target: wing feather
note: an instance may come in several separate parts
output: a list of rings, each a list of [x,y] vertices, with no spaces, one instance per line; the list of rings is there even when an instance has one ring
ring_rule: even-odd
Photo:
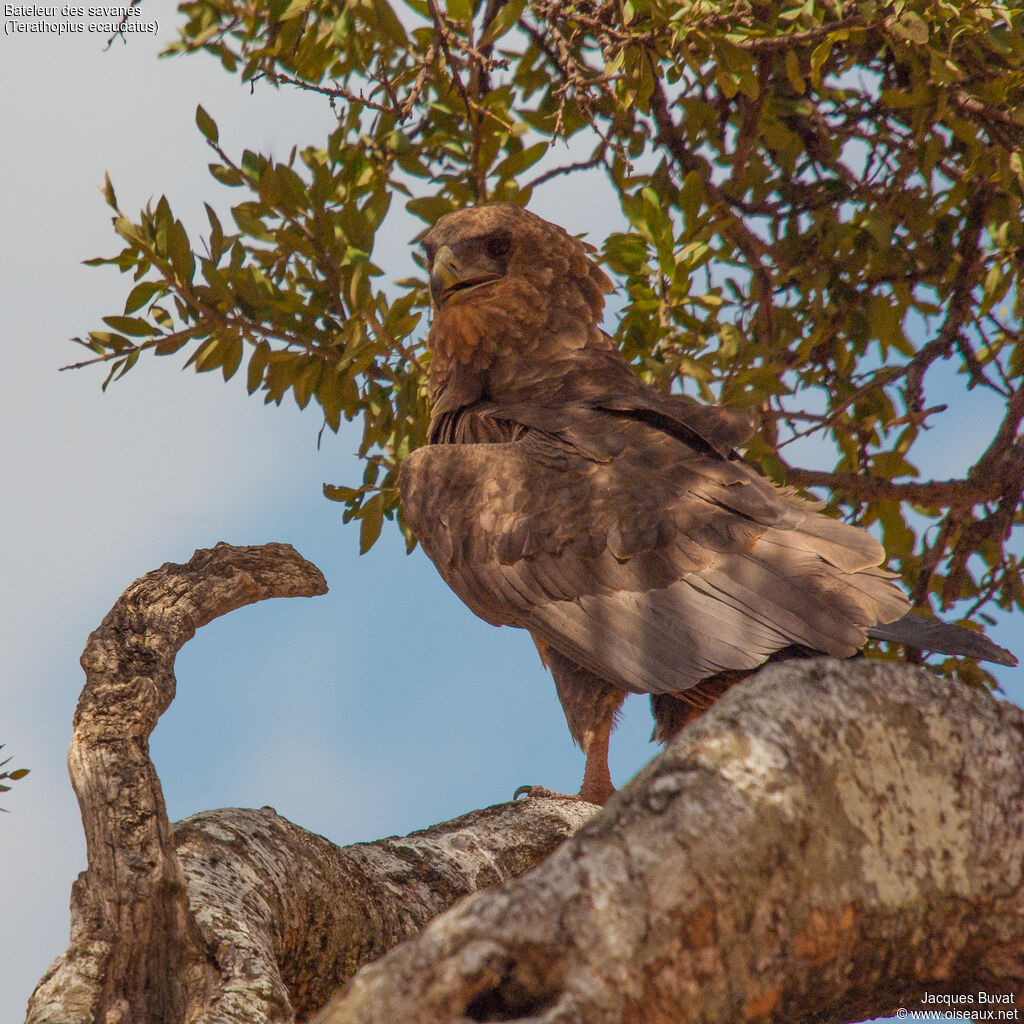
[[[579,412],[570,432],[526,430],[514,441],[486,444],[432,445],[413,453],[402,468],[400,486],[406,520],[443,577],[469,607],[488,622],[522,627],[580,665],[621,688],[652,693],[680,691],[717,672],[755,668],[772,653],[795,643],[843,657],[865,644],[868,628],[903,616],[908,603],[881,568],[882,548],[865,533],[821,515],[814,505],[770,483],[751,468],[643,420],[591,409]],[[573,430],[591,438],[587,453],[573,444]]]

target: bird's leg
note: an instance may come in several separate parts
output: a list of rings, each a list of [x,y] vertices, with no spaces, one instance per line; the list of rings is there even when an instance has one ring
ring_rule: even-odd
[[[584,778],[578,794],[566,794],[552,791],[540,786],[522,786],[517,789],[514,798],[522,796],[567,798],[573,796],[590,803],[603,805],[615,791],[611,778],[608,764],[609,742],[615,719],[615,712],[624,699],[625,693],[617,690],[617,704],[603,719],[595,723],[593,729],[587,729],[579,742],[586,756]]]
[[[590,735],[589,742],[585,749],[586,759],[584,778],[579,793],[580,798],[587,802],[603,805],[615,790],[611,780],[608,763],[610,737],[614,724],[616,707],[611,713],[598,723]]]
[[[542,659],[554,676],[557,691],[571,734],[586,756],[584,779],[578,795],[580,799],[602,805],[615,791],[608,768],[609,741],[618,712],[627,694],[612,686],[588,670],[574,663],[568,658],[538,641]],[[557,795],[540,787],[521,787],[517,794],[525,793],[532,796]]]
[[[730,689],[759,671],[755,669],[723,671],[705,678],[695,685],[681,692],[652,694],[651,699],[652,712],[655,724],[652,740],[666,744],[691,722],[702,715]],[[798,644],[792,644],[769,655],[765,662],[780,662],[798,658],[816,657],[822,653]]]
[[[651,694],[651,709],[655,724],[651,739],[665,745],[678,734],[684,727],[707,711],[726,691],[752,674],[752,671],[726,671],[707,678],[689,689],[675,693]]]

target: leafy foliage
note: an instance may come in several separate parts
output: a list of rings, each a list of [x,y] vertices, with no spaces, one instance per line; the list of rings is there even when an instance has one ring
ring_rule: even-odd
[[[29,773],[30,769],[17,769],[9,771],[0,770],[0,793],[10,791],[11,786],[6,784],[6,780],[17,781],[23,778]],[[0,762],[0,769],[3,769],[12,759],[8,758]],[[0,808],[0,811],[6,812],[6,808]],[[1,750],[4,744],[0,744]]]
[[[453,208],[490,199],[526,203],[553,176],[604,173],[620,199],[623,222],[600,254],[627,297],[616,338],[647,379],[755,411],[761,428],[748,453],[780,481],[829,488],[839,509],[864,525],[878,523],[887,548],[920,605],[970,600],[970,616],[990,603],[1024,609],[1024,587],[1014,546],[1024,486],[1024,339],[1020,324],[1024,179],[1024,14],[1019,7],[938,0],[844,3],[807,0],[497,0],[308,0],[188,0],[176,53],[208,51],[244,80],[300,89],[331,104],[339,120],[324,144],[277,162],[249,150],[236,157],[223,150],[215,122],[200,106],[196,122],[213,151],[212,177],[240,194],[227,228],[208,206],[209,232],[197,246],[164,198],[133,220],[120,211],[108,181],[105,193],[125,248],[109,261],[135,279],[123,312],[83,341],[116,379],[148,351],[164,356],[184,350],[197,371],[246,372],[249,390],[277,403],[290,393],[301,407],[315,401],[332,431],[345,419],[362,420],[363,481],[325,489],[360,525],[364,551],[396,512],[396,471],[406,453],[424,441],[424,281],[399,281],[386,293],[373,254],[375,236],[396,198],[427,224]],[[958,409],[934,401],[937,366],[954,366],[964,389],[982,389],[1002,411],[999,431],[976,465],[949,480],[918,481],[914,448],[927,428]],[[787,462],[790,443],[815,433],[832,440],[835,464],[817,470]]]

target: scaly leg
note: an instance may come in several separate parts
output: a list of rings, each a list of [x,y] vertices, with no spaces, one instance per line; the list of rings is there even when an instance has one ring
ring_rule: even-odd
[[[625,691],[616,688],[535,638],[542,659],[553,675],[557,691],[571,734],[586,756],[584,778],[578,795],[580,799],[601,805],[616,791],[611,781],[608,765],[609,742],[618,712],[626,696]],[[520,787],[516,795],[524,793],[534,796],[555,795],[541,787]]]

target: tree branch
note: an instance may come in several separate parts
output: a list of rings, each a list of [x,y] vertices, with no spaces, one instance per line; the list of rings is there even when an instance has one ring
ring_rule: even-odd
[[[970,480],[920,481],[901,482],[885,478],[851,473],[808,470],[794,467],[786,469],[786,484],[803,487],[824,487],[841,494],[859,499],[908,501],[914,504],[935,508],[966,508],[993,499],[995,494]]]
[[[355,978],[348,990],[315,1019],[318,1024],[455,1024],[462,1021],[611,1022],[844,1022],[924,1003],[927,994],[1021,993],[1024,969],[1019,953],[1024,937],[1024,710],[906,665],[817,659],[772,666],[727,694],[537,870],[497,889],[471,897]]]
[[[921,1003],[926,993],[1019,992],[1024,988],[1024,741],[1024,711],[905,665],[819,659],[772,666],[731,691],[533,873],[468,899],[365,971],[324,1011],[320,1024],[466,1021],[709,1022],[843,1021]],[[206,811],[170,829],[147,737],[174,695],[173,657],[198,627],[226,611],[266,597],[310,595],[326,589],[318,571],[284,544],[245,549],[219,545],[182,565],[166,565],[131,585],[89,640],[82,661],[86,674],[69,761],[86,831],[90,867],[73,886],[71,947],[47,972],[30,1001],[28,1024],[124,1024],[135,1021],[289,1024],[321,1005],[333,988],[462,896],[518,875],[550,853],[594,811],[576,799],[535,799],[486,809],[408,837],[341,849],[279,818],[271,809]]]
[[[148,736],[175,694],[175,654],[200,626],[235,608],[271,597],[310,596],[327,591],[321,572],[285,544],[241,548],[220,544],[182,565],[168,564],[131,584],[89,640],[81,661],[87,677],[76,715],[68,768],[82,811],[89,865],[73,886],[71,942],[67,951],[49,969],[30,1000],[27,1024],[122,1024],[197,1021],[207,1024],[293,1024],[296,1012],[307,1016],[360,966],[409,936],[462,895],[521,873],[545,856],[595,810],[577,800],[519,802],[490,808],[406,837],[341,849],[277,816],[271,809],[208,811],[170,827],[160,785],[148,752]]]
[[[657,132],[655,142],[670,154],[683,177],[695,170],[701,178],[704,196],[710,207],[721,220],[720,233],[742,253],[752,277],[758,305],[757,316],[763,333],[762,344],[773,346],[775,339],[774,289],[770,259],[773,255],[764,241],[751,231],[735,211],[732,202],[712,180],[706,165],[687,145],[671,114],[667,95],[658,75],[658,69],[653,57],[647,56],[651,63],[653,87],[650,99],[651,111]]]
[[[74,732],[68,757],[70,777],[82,812],[89,866],[72,887],[72,945],[41,983],[30,1005],[28,1021],[128,1021],[184,1019],[190,992],[206,992],[212,980],[204,949],[186,907],[184,877],[177,859],[159,780],[149,757],[148,736],[175,693],[174,658],[198,627],[236,608],[271,597],[308,596],[327,592],[322,574],[287,545],[238,548],[219,543],[214,549],[198,551],[186,565],[169,563],[132,583],[90,637],[80,660],[87,679],[74,717]]]
[[[306,1019],[361,967],[420,931],[430,920],[465,895],[516,876],[536,865],[595,812],[595,806],[568,799],[549,801],[522,801],[489,807],[411,834],[342,848],[279,817],[273,810],[223,809],[196,815],[174,825],[178,855],[185,875],[189,905],[207,950],[216,951],[219,972],[215,1013],[202,1020],[266,1024]],[[275,991],[275,1001],[259,999],[267,988]]]

